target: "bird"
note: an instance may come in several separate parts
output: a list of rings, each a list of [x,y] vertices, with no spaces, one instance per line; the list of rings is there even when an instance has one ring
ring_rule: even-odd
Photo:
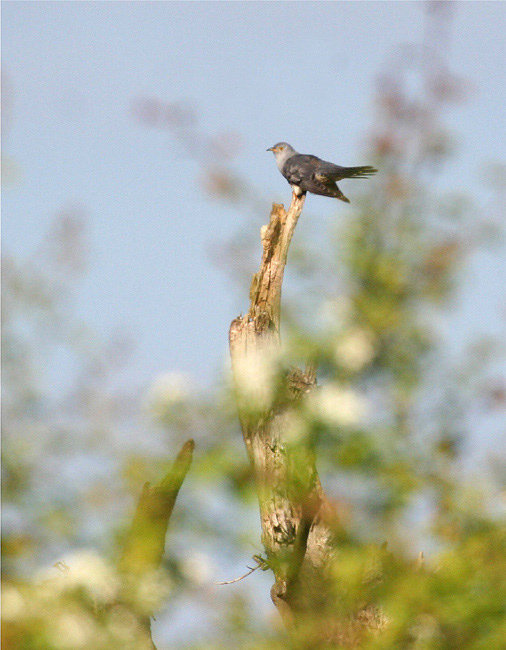
[[[349,200],[341,191],[335,182],[347,178],[367,178],[376,173],[377,169],[371,166],[344,167],[322,160],[314,155],[300,154],[289,144],[285,142],[279,142],[266,150],[274,153],[279,171],[285,177],[298,197],[306,192],[338,199],[349,204]]]

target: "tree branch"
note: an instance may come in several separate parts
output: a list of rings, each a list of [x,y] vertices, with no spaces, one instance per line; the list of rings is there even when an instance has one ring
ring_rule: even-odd
[[[145,483],[137,506],[132,525],[124,545],[123,552],[119,562],[119,568],[121,572],[140,576],[155,570],[160,567],[165,546],[165,540],[169,521],[178,493],[191,464],[194,447],[194,440],[189,440],[183,446],[172,467],[162,479],[155,486]]]
[[[306,197],[293,195],[288,212],[282,205],[273,204],[269,224],[261,228],[263,254],[260,269],[253,277],[250,292],[251,303],[248,313],[232,321],[229,334],[230,349],[239,415],[244,440],[255,478],[259,501],[263,543],[268,564],[275,576],[271,597],[292,636],[294,646],[301,650],[315,650],[332,644],[348,648],[356,647],[366,628],[378,627],[379,614],[377,608],[366,606],[355,612],[344,613],[336,587],[333,568],[336,558],[337,539],[344,534],[336,511],[323,492],[316,469],[314,450],[308,436],[292,436],[291,432],[299,400],[316,386],[316,364],[310,359],[304,371],[296,369],[280,374],[280,313],[282,284],[289,246]],[[273,378],[268,371],[274,367],[274,391],[272,384]]]
[[[151,621],[152,611],[146,611],[146,606],[130,596],[131,591],[136,592],[144,580],[148,580],[161,566],[168,526],[178,493],[191,465],[195,441],[189,439],[183,446],[171,468],[156,485],[144,484],[137,506],[131,527],[125,541],[122,553],[118,563],[118,568],[123,577],[124,600],[130,603],[130,608],[137,617],[143,631],[144,638],[140,647],[147,650],[156,650],[151,634]]]
[[[288,212],[282,205],[273,204],[269,224],[262,227],[261,234],[263,253],[260,269],[253,277],[250,292],[251,304],[248,313],[232,322],[230,330],[230,348],[243,436],[255,476],[259,498],[263,542],[270,567],[274,572],[276,581],[271,592],[272,598],[286,623],[291,626],[299,610],[307,607],[299,584],[303,573],[317,574],[331,557],[333,549],[333,532],[328,517],[322,517],[322,513],[332,510],[322,491],[316,470],[314,454],[308,440],[290,443],[288,434],[293,408],[300,397],[312,389],[316,380],[315,366],[309,365],[305,372],[293,370],[285,376],[284,387],[280,392],[285,396],[259,410],[252,409],[249,398],[241,394],[241,372],[255,360],[276,358],[280,345],[280,313],[282,284],[289,246],[305,200],[294,193]],[[262,393],[261,378],[257,392]]]

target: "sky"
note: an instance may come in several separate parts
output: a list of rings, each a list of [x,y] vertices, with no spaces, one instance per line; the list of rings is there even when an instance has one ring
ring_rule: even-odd
[[[200,168],[168,131],[147,128],[132,115],[132,102],[143,96],[192,106],[203,131],[214,136],[223,132],[236,134],[241,145],[236,166],[269,200],[289,202],[290,191],[265,148],[282,139],[301,150],[344,165],[364,164],[364,139],[373,118],[373,83],[400,43],[421,41],[423,30],[423,3],[411,2],[3,2],[2,50],[9,103],[8,121],[3,140],[4,153],[17,164],[22,176],[3,190],[3,249],[24,257],[35,250],[58,212],[76,206],[88,216],[90,254],[88,274],[78,288],[77,313],[103,336],[118,328],[128,332],[136,346],[129,379],[142,383],[165,371],[186,372],[205,382],[217,375],[226,358],[229,321],[247,308],[247,298],[234,291],[228,277],[214,262],[212,253],[249,224],[256,233],[269,214],[255,216],[208,199],[199,183]],[[480,196],[480,170],[486,162],[503,160],[506,147],[504,104],[506,2],[466,2],[456,4],[449,61],[452,72],[468,80],[472,95],[466,104],[452,108],[449,123],[459,137],[460,153],[440,178],[440,185]],[[473,290],[462,308],[464,331],[479,331],[498,318],[506,276],[505,255],[478,259],[470,273]],[[312,195],[305,208],[333,219],[349,207]]]

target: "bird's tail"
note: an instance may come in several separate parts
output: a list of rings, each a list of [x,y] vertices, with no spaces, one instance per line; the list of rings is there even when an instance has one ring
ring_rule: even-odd
[[[371,166],[359,166],[357,167],[343,167],[343,178],[367,178],[374,174],[379,170]]]

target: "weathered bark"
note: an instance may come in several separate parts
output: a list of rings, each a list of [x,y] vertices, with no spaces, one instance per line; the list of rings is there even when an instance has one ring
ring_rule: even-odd
[[[298,401],[316,385],[316,370],[309,365],[304,372],[296,369],[285,373],[273,399],[259,377],[252,405],[251,376],[248,380],[249,392],[244,394],[242,373],[263,366],[259,361],[279,358],[281,289],[289,246],[306,197],[294,195],[288,212],[282,205],[273,204],[269,224],[261,229],[263,255],[260,270],[253,277],[250,292],[251,303],[248,313],[232,321],[229,335],[230,349],[241,427],[247,451],[254,473],[258,492],[263,541],[268,563],[275,576],[271,597],[292,636],[294,647],[316,649],[329,644],[351,647],[357,644],[364,628],[376,627],[377,610],[365,608],[356,613],[342,612],[331,567],[336,560],[337,541],[342,532],[337,514],[323,492],[318,476],[313,449],[306,437],[294,440],[290,433],[291,420],[296,413]]]
[[[262,539],[270,566],[274,572],[276,581],[271,591],[272,598],[286,624],[291,628],[315,603],[314,587],[319,584],[334,550],[333,538],[336,521],[335,515],[322,490],[316,469],[313,451],[307,441],[290,442],[287,435],[292,408],[303,394],[311,390],[315,383],[315,370],[302,371],[294,370],[287,374],[285,380],[285,397],[261,412],[251,408],[238,389],[239,412],[244,439],[257,484],[262,528]],[[282,283],[289,245],[306,197],[293,194],[291,206],[287,212],[282,205],[273,205],[269,224],[261,229],[263,256],[259,272],[254,275],[250,291],[251,305],[247,314],[234,320],[230,329],[230,347],[234,376],[240,382],[239,374],[249,359],[275,356],[280,346],[280,312]]]

